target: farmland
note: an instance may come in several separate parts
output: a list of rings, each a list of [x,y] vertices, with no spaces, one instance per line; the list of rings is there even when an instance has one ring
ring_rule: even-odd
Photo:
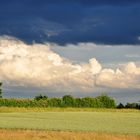
[[[8,136],[11,137],[10,134],[15,135],[14,137],[18,136],[21,133],[25,134],[26,140],[29,134],[34,135],[36,130],[40,135],[49,136],[53,133],[57,134],[61,139],[61,134],[65,137],[71,133],[74,133],[77,138],[82,134],[85,138],[88,132],[91,138],[88,139],[94,139],[92,138],[96,136],[98,140],[98,136],[101,140],[101,137],[104,135],[108,137],[108,139],[114,139],[117,137],[121,139],[125,138],[128,139],[128,137],[132,139],[140,139],[140,112],[137,110],[131,110],[103,109],[97,109],[91,110],[87,108],[88,109],[81,109],[74,111],[70,108],[65,108],[65,110],[55,108],[53,109],[43,110],[43,108],[39,110],[30,108],[26,110],[25,108],[12,108],[10,113],[10,108],[0,108],[0,129],[1,127],[0,134],[0,139],[6,140],[8,139]],[[4,139],[3,138],[5,134],[6,138]],[[6,130],[8,134],[8,135],[6,134]],[[17,130],[19,131],[15,131],[15,129]],[[101,135],[98,134],[100,133]],[[27,133],[27,137],[26,136]]]
[[[127,113],[115,112],[117,113],[111,112],[34,112],[22,113],[18,113],[14,112],[16,113],[1,113],[0,116],[0,127],[3,128],[11,128],[32,129],[46,130],[73,131],[94,131],[118,133],[123,133],[140,134],[140,122],[137,120],[140,120],[140,114],[138,113]]]

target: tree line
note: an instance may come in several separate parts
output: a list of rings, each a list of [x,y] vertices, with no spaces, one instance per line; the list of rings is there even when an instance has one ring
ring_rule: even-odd
[[[6,99],[2,98],[2,87],[1,89],[2,83],[0,83],[0,106],[15,107],[69,107],[86,108],[119,108],[117,109],[129,108],[140,109],[140,104],[138,103],[128,103],[125,105],[124,105],[121,103],[117,105],[115,100],[107,95],[105,94],[100,95],[102,96],[92,97],[87,97],[79,98],[81,97],[76,98],[70,95],[65,95],[62,97],[55,97],[49,98],[48,96],[44,95],[39,95],[34,97],[34,99],[15,99],[17,98]]]
[[[121,103],[120,102],[117,106],[118,109],[126,109],[124,108],[129,109],[140,109],[140,103],[128,103],[125,105]]]
[[[115,100],[110,97],[106,95],[102,95],[94,98],[92,97],[74,98],[74,97],[70,95],[66,95],[61,98],[55,98],[57,97],[49,98],[47,97],[49,96],[38,95],[40,96],[37,96],[33,99],[14,99],[16,98],[10,99],[5,99],[1,98],[0,101],[0,106],[17,107],[68,107],[91,108],[115,108],[116,106]]]
[[[2,82],[0,82],[0,98],[2,98]]]

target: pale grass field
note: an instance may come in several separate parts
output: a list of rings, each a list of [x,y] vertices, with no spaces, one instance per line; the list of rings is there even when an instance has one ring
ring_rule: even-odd
[[[100,108],[73,108],[69,107],[67,108],[63,108],[55,107],[51,108],[47,107],[49,108],[34,107],[27,107],[29,108],[21,107],[0,107],[0,113],[4,113],[17,112],[125,112],[123,113],[127,112],[125,113],[135,112],[140,113],[140,110],[134,109],[110,109],[104,108],[106,109]]]
[[[132,135],[114,134],[104,133],[86,132],[73,132],[55,131],[46,131],[28,130],[20,130],[0,129],[0,140],[140,140],[140,136],[136,135]]]
[[[140,110],[128,109],[104,109],[82,108],[29,108],[7,107],[0,107],[0,140],[140,140]]]

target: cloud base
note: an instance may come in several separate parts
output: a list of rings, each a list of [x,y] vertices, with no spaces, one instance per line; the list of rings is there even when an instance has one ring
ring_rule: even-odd
[[[102,64],[100,64],[96,58],[92,58],[86,63],[80,63],[74,64],[71,60],[67,59],[52,51],[51,48],[54,45],[57,47],[57,44],[35,44],[35,43],[30,45],[23,42],[17,39],[9,37],[0,37],[0,81],[4,82],[4,84],[12,86],[35,87],[45,87],[55,92],[59,91],[63,91],[66,89],[72,92],[77,92],[81,91],[88,92],[92,92],[98,88],[102,87],[109,88],[129,89],[130,88],[136,89],[140,89],[140,67],[135,64],[134,62],[130,62],[126,64],[121,67],[114,70],[114,69],[103,68]]]

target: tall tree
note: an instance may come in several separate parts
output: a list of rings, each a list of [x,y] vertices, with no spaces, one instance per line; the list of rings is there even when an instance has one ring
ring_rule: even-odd
[[[2,98],[2,82],[0,82],[0,98]]]
[[[63,103],[63,106],[67,107],[71,107],[75,105],[74,104],[75,100],[73,96],[69,95],[65,95],[65,97],[64,95],[62,99]]]

